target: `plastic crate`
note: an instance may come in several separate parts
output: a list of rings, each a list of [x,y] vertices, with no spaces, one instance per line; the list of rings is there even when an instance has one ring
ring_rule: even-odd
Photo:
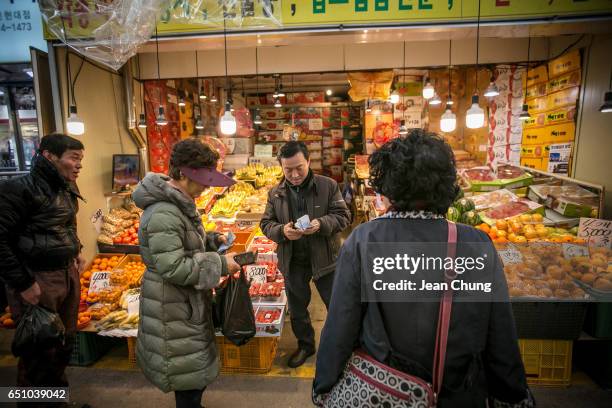
[[[97,335],[96,333],[88,332],[77,332],[77,334],[69,365],[78,366],[87,366],[92,364],[108,352],[111,348],[117,344],[117,339]]]
[[[527,339],[519,339],[519,346],[526,373],[528,383],[532,385],[566,387],[571,384],[571,379],[572,349],[573,341],[569,340]]]
[[[583,302],[531,302],[513,301],[512,307],[516,325],[518,337],[522,339],[540,339],[573,340],[578,339],[582,330],[588,304]]]
[[[587,311],[584,327],[584,330],[590,335],[596,338],[605,339],[612,339],[612,303],[608,302],[597,302],[589,305]]]
[[[278,343],[278,337],[254,337],[245,345],[238,347],[222,336],[217,336],[216,340],[219,351],[219,355],[221,364],[221,372],[225,374],[248,373],[258,374],[270,372],[276,352]]]

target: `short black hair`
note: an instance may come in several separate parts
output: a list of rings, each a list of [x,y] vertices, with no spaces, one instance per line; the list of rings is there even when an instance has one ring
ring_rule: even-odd
[[[216,167],[219,157],[219,153],[207,144],[196,138],[188,138],[175,144],[172,150],[170,160],[169,176],[175,180],[180,180],[180,167],[198,168],[207,167]]]
[[[284,158],[287,159],[292,157],[301,152],[303,153],[305,159],[308,160],[309,158],[309,152],[307,147],[304,142],[298,141],[289,141],[283,145],[280,149],[278,155],[279,163],[283,157]]]
[[[370,173],[370,184],[376,192],[383,195],[389,199],[395,211],[430,211],[437,214],[445,214],[451,204],[455,199],[459,191],[454,155],[450,146],[437,134],[419,129],[414,129],[407,136],[394,139],[386,143],[371,155],[369,159]]]
[[[65,134],[59,133],[53,133],[42,137],[38,150],[40,154],[44,151],[48,151],[56,156],[60,157],[68,150],[84,150],[84,146],[82,142],[72,137]]]

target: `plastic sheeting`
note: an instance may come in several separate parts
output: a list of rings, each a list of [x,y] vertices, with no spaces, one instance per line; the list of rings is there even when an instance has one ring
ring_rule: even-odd
[[[157,23],[172,25],[182,31],[188,30],[190,24],[199,30],[211,30],[234,29],[246,26],[250,28],[266,28],[280,26],[280,3],[272,0],[110,0],[39,0],[40,10],[49,32],[63,42],[86,57],[117,70],[137,53],[139,46],[149,40],[154,33]]]
[[[386,100],[389,96],[390,92],[390,88],[393,82],[394,74],[392,70],[387,71],[377,72],[357,72],[348,74],[348,78],[351,88],[349,91],[349,95],[354,102],[369,99]]]

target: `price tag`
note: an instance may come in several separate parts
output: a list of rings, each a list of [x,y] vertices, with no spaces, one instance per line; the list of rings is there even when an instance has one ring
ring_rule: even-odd
[[[247,279],[251,279],[253,283],[267,283],[267,265],[247,265],[246,268],[246,273]]]
[[[273,150],[273,146],[271,145],[257,144],[255,145],[254,156],[257,157],[272,157]]]
[[[128,315],[138,315],[139,313],[140,297],[140,293],[135,293],[137,294],[131,294],[127,296],[127,309]]]
[[[102,209],[98,208],[91,218],[91,221],[98,235],[100,234],[103,223],[103,213]]]
[[[523,260],[522,254],[513,246],[509,246],[505,249],[497,251],[504,264],[504,265],[521,263]]]
[[[101,291],[110,287],[110,272],[103,272],[99,271],[92,274],[91,281],[88,293],[91,294],[98,293]]]
[[[309,119],[308,122],[308,128],[310,131],[314,131],[323,130],[323,121],[320,117],[319,119]]]
[[[563,243],[562,246],[565,259],[570,259],[576,257],[589,257],[589,251],[587,246],[578,245],[566,243]]]
[[[583,238],[587,241],[589,246],[597,246],[609,248],[612,248],[612,221],[592,218],[580,218],[580,221],[578,233],[578,237]]]

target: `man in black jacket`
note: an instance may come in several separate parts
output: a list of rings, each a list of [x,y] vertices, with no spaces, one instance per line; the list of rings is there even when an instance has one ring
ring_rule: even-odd
[[[38,304],[58,313],[66,329],[66,342],[62,345],[58,344],[47,349],[32,350],[20,358],[18,369],[18,386],[68,386],[64,372],[70,358],[76,334],[76,325],[80,292],[79,275],[85,264],[80,254],[81,245],[77,236],[76,217],[79,196],[74,184],[80,172],[84,146],[80,141],[64,134],[52,134],[43,137],[37,154],[33,159],[30,174],[0,183],[0,251],[0,277],[6,286],[9,305],[17,323],[29,305]]]
[[[308,308],[311,297],[310,280],[314,280],[315,285],[327,308],[330,301],[335,263],[340,247],[339,233],[350,224],[350,213],[335,181],[327,177],[313,174],[310,168],[309,152],[303,142],[292,141],[284,145],[279,151],[279,160],[284,172],[285,179],[270,191],[266,209],[260,225],[263,232],[270,239],[278,243],[277,253],[279,270],[284,274],[292,327],[294,333],[298,340],[298,348],[289,359],[288,366],[294,368],[300,366],[315,352],[314,330],[311,323]],[[309,228],[301,229],[296,224],[298,219],[307,214],[311,222]]]

